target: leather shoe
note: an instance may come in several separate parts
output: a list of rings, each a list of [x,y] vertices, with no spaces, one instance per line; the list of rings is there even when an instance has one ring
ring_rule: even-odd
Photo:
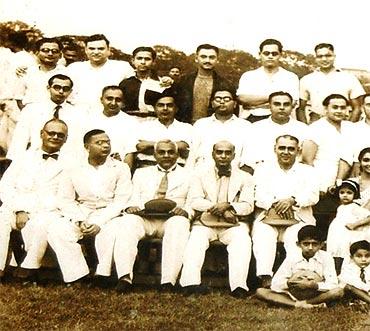
[[[250,294],[250,292],[249,292],[243,288],[239,287],[238,287],[231,292],[231,296],[238,299],[243,299],[247,298]]]
[[[128,293],[132,290],[133,286],[126,278],[121,277],[118,281],[117,285],[116,285],[115,289],[117,293],[124,294]]]
[[[173,283],[167,282],[169,283],[164,283],[160,285],[158,291],[162,293],[171,293],[175,292],[175,286],[171,284]]]
[[[196,295],[205,295],[210,293],[210,289],[208,286],[202,285],[189,285],[191,286],[187,286],[183,287],[183,292],[185,296]]]

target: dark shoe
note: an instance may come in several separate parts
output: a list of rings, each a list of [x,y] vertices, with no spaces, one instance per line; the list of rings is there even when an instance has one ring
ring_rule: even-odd
[[[271,287],[272,277],[269,275],[263,275],[259,276],[259,277],[261,281],[261,285],[260,287],[268,289]]]
[[[121,294],[125,294],[131,292],[131,291],[133,287],[132,283],[131,283],[126,279],[122,277],[118,280],[118,282],[115,288],[116,292]]]
[[[174,293],[176,288],[175,287],[175,286],[171,284],[173,283],[164,283],[159,286],[158,291],[162,293]]]
[[[204,285],[189,285],[191,286],[187,286],[183,287],[183,292],[185,296],[196,295],[205,295],[210,293],[210,288]]]
[[[250,294],[250,292],[249,292],[243,288],[239,287],[238,287],[232,291],[231,294],[234,298],[241,299],[243,299],[247,298]]]
[[[103,289],[107,289],[112,287],[112,281],[111,277],[107,276],[95,275],[92,281],[93,286],[99,288]]]
[[[37,273],[38,269],[28,269],[20,267],[19,267],[15,270],[14,275],[14,277],[25,286],[37,285]]]
[[[70,288],[78,288],[89,287],[91,279],[89,276],[90,275],[87,275],[72,282],[66,283],[65,282],[65,287]]]

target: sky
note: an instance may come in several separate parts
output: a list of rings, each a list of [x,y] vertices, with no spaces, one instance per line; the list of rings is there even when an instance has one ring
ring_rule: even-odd
[[[245,1],[239,0],[186,0],[182,1],[170,0],[64,0],[60,1],[42,0],[0,0],[0,22],[19,20],[37,27],[47,36],[55,36],[68,34],[87,35],[98,33],[105,33],[112,45],[129,54],[135,47],[145,45],[166,45],[191,54],[200,43],[210,43],[226,49],[240,49],[257,56],[259,43],[266,38],[275,38],[280,40],[286,49],[298,51],[305,54],[313,53],[314,45],[321,42],[329,42],[335,45],[337,67],[370,70],[369,2],[365,0],[265,0]]]

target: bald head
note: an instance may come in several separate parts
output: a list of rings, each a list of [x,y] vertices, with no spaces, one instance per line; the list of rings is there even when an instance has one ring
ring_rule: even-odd
[[[215,162],[217,168],[224,167],[230,168],[232,160],[235,158],[235,146],[228,141],[220,141],[213,145],[213,149],[212,156]]]

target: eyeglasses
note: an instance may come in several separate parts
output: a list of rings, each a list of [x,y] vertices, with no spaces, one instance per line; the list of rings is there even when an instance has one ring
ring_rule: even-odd
[[[214,99],[213,100],[219,103],[219,102],[224,101],[225,103],[229,102],[233,100],[234,99],[228,96],[225,97],[214,97]]]
[[[59,54],[60,52],[60,50],[54,49],[45,48],[41,48],[40,51],[41,52],[46,53]]]
[[[67,136],[64,133],[60,132],[51,131],[43,130],[46,134],[47,133],[48,136],[52,137],[57,136],[57,138],[62,139],[63,139]]]
[[[69,86],[53,85],[50,87],[52,88],[56,91],[58,92],[62,90],[64,91],[62,92],[67,92],[71,91],[72,88]]]
[[[268,51],[264,51],[263,50],[262,55],[267,56],[271,55],[275,57],[279,55],[280,53],[276,51],[271,51],[273,52]]]

